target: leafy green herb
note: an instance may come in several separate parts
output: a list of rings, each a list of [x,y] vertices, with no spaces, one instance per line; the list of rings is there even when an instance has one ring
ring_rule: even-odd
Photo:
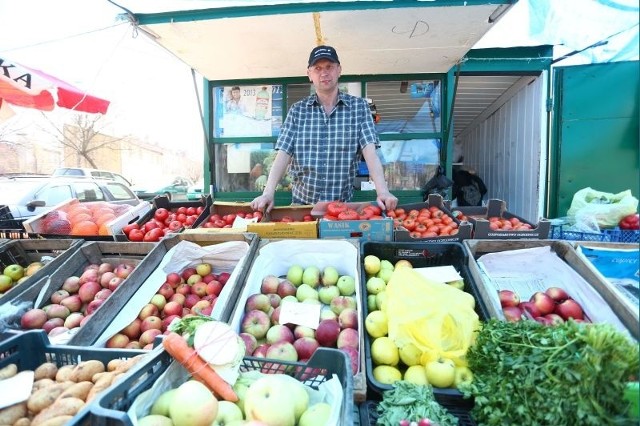
[[[432,387],[429,385],[418,385],[404,381],[398,381],[393,384],[393,389],[383,392],[383,399],[380,403],[377,408],[379,416],[377,420],[377,425],[390,426],[397,426],[401,420],[416,421],[423,419],[428,419],[441,426],[458,425],[458,419],[450,413],[435,400]]]
[[[478,424],[489,425],[607,425],[634,424],[627,418],[628,402],[623,399],[624,390],[629,377],[638,375],[640,367],[638,344],[609,324],[579,324],[572,321],[555,326],[545,326],[533,321],[505,322],[491,319],[478,334],[475,345],[467,353],[470,368],[474,373],[474,381],[461,389],[467,396],[475,396],[475,406],[471,413]]]
[[[193,340],[195,332],[199,325],[211,321],[215,321],[212,317],[199,314],[194,314],[193,316],[185,317],[179,320],[172,323],[169,328],[172,331],[182,335],[186,339],[187,343],[190,347],[193,347]]]

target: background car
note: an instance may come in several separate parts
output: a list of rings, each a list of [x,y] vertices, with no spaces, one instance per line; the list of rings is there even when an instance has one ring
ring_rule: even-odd
[[[141,203],[140,199],[126,186],[118,182],[106,180],[101,181],[83,178],[37,177],[17,177],[0,177],[0,213],[4,212],[0,217],[0,229],[14,229],[23,222],[31,217],[45,212],[59,204],[72,198],[76,198],[81,202],[104,201],[116,204],[127,204],[135,206]]]
[[[201,179],[193,185],[188,188],[186,196],[187,200],[193,201],[196,200],[200,200],[203,194],[204,184],[204,180]]]
[[[85,177],[102,180],[112,180],[123,184],[130,187],[133,185],[130,182],[120,174],[108,171],[88,168],[72,167],[62,167],[54,170],[52,176],[79,177]]]
[[[193,185],[193,182],[187,178],[181,177],[176,177],[167,181],[159,181],[158,183],[154,184],[135,186],[132,188],[134,193],[142,200],[150,200],[160,195],[160,196],[164,195],[170,200],[186,200],[188,188]]]

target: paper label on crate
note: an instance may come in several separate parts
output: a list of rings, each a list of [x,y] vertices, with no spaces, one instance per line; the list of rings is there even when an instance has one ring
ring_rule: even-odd
[[[246,229],[247,225],[251,223],[258,223],[258,218],[253,218],[247,219],[237,216],[236,217],[232,225],[232,228]]]
[[[419,268],[414,268],[414,270],[424,277],[431,280],[447,283],[457,281],[463,279],[453,266],[449,265],[444,266],[427,267]]]
[[[34,376],[34,372],[30,370],[20,372],[11,378],[0,380],[0,394],[4,396],[0,401],[0,409],[28,400],[31,394]]]
[[[285,301],[280,305],[281,309],[279,319],[280,324],[292,323],[293,324],[305,326],[314,329],[318,328],[321,308],[321,304],[314,304]]]

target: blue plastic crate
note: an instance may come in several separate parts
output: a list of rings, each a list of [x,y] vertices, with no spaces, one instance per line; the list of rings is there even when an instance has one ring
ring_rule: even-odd
[[[623,230],[619,228],[609,229],[605,229],[598,233],[592,232],[583,232],[571,230],[568,225],[552,225],[550,236],[550,239],[554,239],[576,241],[592,241],[605,242],[628,243],[640,243],[640,231],[636,230]]]

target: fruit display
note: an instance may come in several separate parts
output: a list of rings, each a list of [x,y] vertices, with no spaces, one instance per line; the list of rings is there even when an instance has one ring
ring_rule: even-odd
[[[119,217],[130,211],[134,210],[133,206],[126,204],[115,204],[107,202],[80,202],[74,198],[72,201],[58,208],[45,213],[39,220],[38,229],[33,229],[37,232],[48,234],[80,236],[105,236],[112,235],[112,230],[109,229],[108,225]],[[35,227],[35,223],[32,223],[32,227]]]
[[[323,219],[335,221],[352,220],[376,220],[383,219],[381,208],[375,204],[365,203],[348,203],[337,201],[333,201],[326,204],[326,210],[322,217]]]
[[[459,225],[454,218],[438,206],[432,206],[419,209],[412,209],[406,212],[404,208],[396,208],[395,210],[387,212],[387,216],[394,218],[394,228],[399,229],[404,229],[410,233],[411,238],[428,238],[457,235],[459,230]]]
[[[25,266],[17,264],[12,264],[5,266],[0,275],[0,298],[10,290],[26,281],[29,277],[33,275],[46,264],[40,261],[34,261]]]
[[[576,322],[590,322],[581,305],[576,301],[564,290],[558,287],[550,287],[543,291],[537,291],[532,295],[528,301],[521,301],[519,295],[513,291],[509,290],[499,290],[498,295],[501,307],[506,320],[513,322],[525,319],[530,319],[546,325],[556,325],[562,323],[571,319]]]
[[[261,221],[263,216],[263,213],[259,211],[244,211],[240,210],[233,213],[223,214],[215,213],[211,214],[205,222],[200,227],[207,228],[231,228],[233,224],[237,217],[249,220],[250,219],[257,219],[257,223]]]
[[[464,278],[448,282],[435,282],[427,286],[417,282],[407,284],[421,290],[407,297],[437,300],[443,297],[447,300],[446,307],[431,306],[438,311],[429,312],[427,306],[421,315],[410,315],[396,323],[390,322],[390,315],[396,315],[389,305],[389,286],[394,285],[394,292],[400,291],[398,281],[419,280],[421,275],[413,273],[413,263],[407,259],[393,259],[396,263],[373,254],[367,254],[363,257],[362,266],[365,273],[364,287],[366,291],[366,313],[364,324],[367,334],[366,344],[368,366],[371,370],[369,378],[377,390],[391,389],[392,384],[403,381],[418,385],[431,385],[438,393],[448,388],[453,391],[463,384],[473,380],[473,374],[466,364],[464,354],[471,344],[471,337],[480,325],[474,296],[464,291]],[[399,328],[404,323],[409,324],[419,320],[420,330],[406,331]],[[457,327],[450,327],[445,324],[456,316]],[[429,333],[408,339],[404,333]],[[425,351],[419,342],[425,342],[431,349]],[[403,270],[411,270],[411,275],[403,274]],[[410,246],[415,243],[396,243]],[[392,325],[396,327],[392,333]],[[397,298],[399,293],[393,293]]]
[[[159,335],[169,333],[169,326],[173,321],[198,315],[210,315],[218,297],[231,275],[227,272],[214,273],[212,264],[202,263],[181,270],[167,273],[165,281],[161,283],[153,297],[140,309],[137,317],[128,325],[108,339],[105,344],[106,348],[152,349],[154,340]]]
[[[178,232],[184,228],[192,227],[204,210],[204,206],[182,206],[174,209],[170,209],[162,207],[157,208],[147,220],[142,223],[134,222],[124,226],[122,230],[129,241],[135,241],[156,242],[169,233],[174,232]]]
[[[518,217],[512,217],[508,219],[503,217],[496,216],[488,217],[489,224],[489,228],[493,231],[525,231],[532,230],[533,226],[529,223],[521,221]]]
[[[44,330],[50,338],[55,336],[83,326],[101,306],[125,281],[137,265],[131,262],[113,263],[103,262],[99,263],[91,263],[85,266],[79,275],[71,275],[58,285],[58,289],[45,301],[38,307],[33,307],[22,314],[20,318],[20,326],[23,330],[40,329]]]
[[[240,325],[240,336],[245,342],[247,355],[263,357],[286,361],[307,361],[318,347],[337,348],[347,353],[351,359],[354,375],[359,369],[359,316],[356,297],[356,282],[353,276],[341,273],[333,266],[320,267],[313,265],[303,266],[296,264],[289,267],[285,276],[279,277],[272,274],[265,275],[262,279],[259,292],[249,295],[245,302]],[[282,321],[280,317],[295,318],[289,313],[307,310],[313,317],[317,326]],[[311,306],[316,306],[315,312]]]

